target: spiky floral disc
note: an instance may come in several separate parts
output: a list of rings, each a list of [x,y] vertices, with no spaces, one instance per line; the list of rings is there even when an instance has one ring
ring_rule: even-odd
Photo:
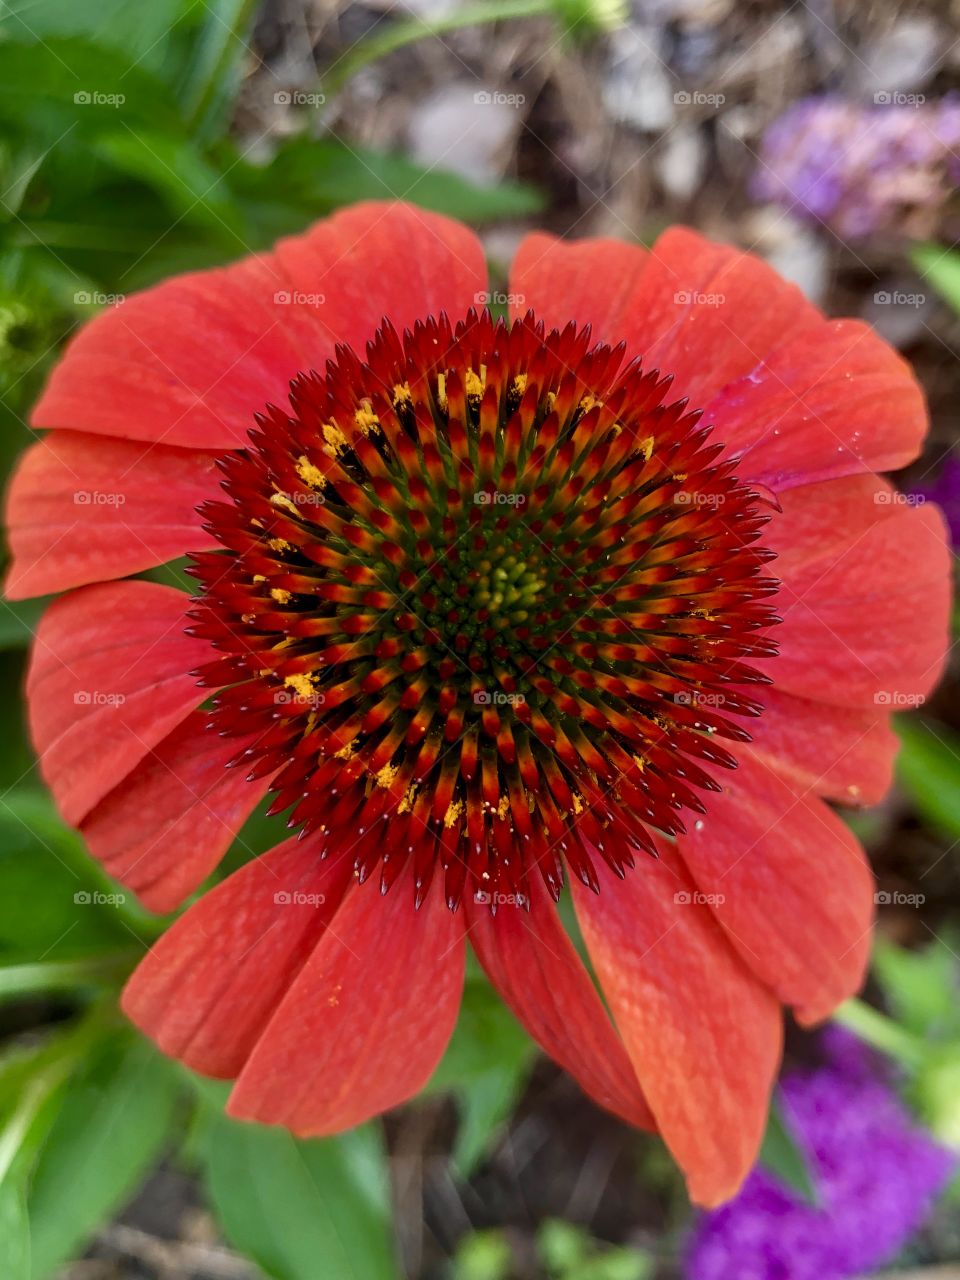
[[[197,555],[193,571],[202,583],[193,628],[225,655],[197,674],[216,693],[210,727],[222,733],[260,735],[239,757],[257,777],[273,773],[274,811],[291,809],[290,825],[325,833],[330,850],[352,850],[361,880],[379,866],[384,892],[410,859],[420,901],[439,866],[451,909],[467,890],[496,905],[506,895],[524,904],[526,876],[536,870],[556,897],[563,883],[563,863],[594,888],[597,855],[621,875],[637,851],[656,852],[650,829],[682,833],[681,809],[705,812],[699,792],[718,789],[707,767],[737,763],[717,739],[750,740],[728,715],[753,716],[762,708],[738,687],[767,681],[742,661],[776,651],[763,631],[776,621],[769,600],[778,583],[761,572],[772,554],[755,544],[768,515],[683,400],[664,403],[671,379],[624,362],[623,347],[591,346],[589,329],[546,332],[531,314],[509,326],[473,312],[454,327],[443,314],[400,336],[385,322],[361,358],[342,346],[324,373],[301,374],[291,386],[292,413],[270,406],[246,449],[222,460],[228,501],[204,504],[207,526],[225,549]]]

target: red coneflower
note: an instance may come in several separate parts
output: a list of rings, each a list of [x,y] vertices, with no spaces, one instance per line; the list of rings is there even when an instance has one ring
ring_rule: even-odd
[[[125,1010],[167,1052],[208,1075],[235,1079],[230,1112],[312,1135],[340,1131],[412,1096],[433,1071],[457,1018],[465,938],[528,1032],[605,1108],[663,1135],[702,1204],[730,1197],[755,1159],[781,1048],[781,1003],[807,1023],[824,1017],[862,982],[873,915],[873,882],[856,838],[825,802],[874,803],[887,788],[895,745],[888,713],[922,698],[935,681],[946,649],[949,567],[942,520],[933,508],[906,503],[877,474],[915,458],[926,425],[922,395],[904,363],[862,323],[828,320],[759,260],[676,229],[647,251],[609,240],[566,244],[537,234],[522,244],[510,281],[511,322],[473,309],[488,296],[481,246],[465,227],[400,204],[368,204],[338,214],[266,254],[225,269],[177,278],[101,314],[71,344],[34,412],[35,426],[55,429],[24,456],[9,498],[12,597],[71,589],[43,616],[28,678],[31,724],[45,780],[93,853],[153,910],[170,911],[205,880],[267,790],[298,834],[243,867],[194,903],[144,959],[125,991]],[[123,577],[189,554],[198,594]],[[599,992],[553,907],[568,882]]]

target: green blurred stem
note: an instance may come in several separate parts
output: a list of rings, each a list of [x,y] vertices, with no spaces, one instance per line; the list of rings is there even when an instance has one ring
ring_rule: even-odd
[[[0,1000],[27,995],[97,986],[117,981],[126,976],[142,953],[130,949],[78,960],[4,966],[0,967]]]
[[[925,1054],[923,1042],[889,1017],[857,998],[851,998],[841,1005],[833,1017],[835,1021],[849,1030],[870,1046],[890,1056],[907,1068],[914,1069],[921,1065]]]
[[[430,21],[414,18],[394,23],[381,32],[360,43],[353,51],[343,57],[323,78],[324,91],[329,98],[337,93],[358,70],[377,59],[424,38],[434,38],[466,27],[482,25],[504,20],[556,14],[555,0],[481,0],[480,3],[464,5],[455,11]]]
[[[225,81],[229,80],[231,68],[241,62],[233,46],[239,42],[246,53],[250,52],[247,40],[258,0],[232,0],[232,14],[226,22],[219,15],[220,3],[208,8],[209,16],[198,49],[197,57],[183,95],[184,116],[194,131],[204,130],[215,111],[218,97]]]

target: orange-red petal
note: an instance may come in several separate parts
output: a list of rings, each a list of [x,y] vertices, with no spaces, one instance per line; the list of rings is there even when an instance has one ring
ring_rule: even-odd
[[[674,376],[675,395],[688,397],[733,452],[745,452],[742,475],[777,490],[847,474],[900,468],[916,457],[928,422],[921,390],[905,361],[865,325],[857,321],[829,321],[761,259],[681,227],[666,231],[649,251],[610,240],[561,241],[538,233],[521,243],[510,277],[516,315],[532,307],[548,326],[590,322],[597,340],[626,342],[629,356],[642,356],[646,366]]]
[[[8,492],[6,515],[12,562],[4,590],[8,598],[19,599],[128,575],[178,558],[188,550],[202,550],[213,544],[211,536],[202,530],[197,505],[217,493],[220,476],[214,465],[216,455],[161,445],[151,445],[77,432],[55,431],[23,453]]]
[[[850,707],[873,707],[882,713],[915,705],[929,693],[940,675],[947,650],[952,561],[943,517],[934,506],[908,506],[882,481],[870,475],[804,487],[783,495],[784,512],[771,523],[764,539],[779,553],[771,568],[783,583],[777,602],[784,622],[773,630],[781,650],[775,658],[759,660],[755,665],[769,673],[779,691]]]
[[[238,1074],[277,1008],[336,914],[351,876],[350,860],[344,857],[321,862],[318,840],[292,838],[241,868],[194,904],[156,943],[129,980],[121,1001],[125,1012],[165,1053],[208,1075],[229,1078]]]
[[[436,884],[419,910],[414,910],[410,883],[404,878],[383,898],[370,882],[351,891],[271,1019],[236,1082],[227,1111],[238,1118],[283,1125],[302,1137],[342,1131],[407,1100],[427,1082],[444,1051],[456,1021],[464,979],[463,919],[449,911]]]
[[[545,1052],[562,1066],[596,1102],[636,1126],[653,1129],[655,1124],[626,1051],[583,964],[562,925],[556,908],[535,874],[529,879],[530,912],[513,905],[503,905],[493,917],[488,906],[464,899],[469,938],[487,974],[505,1002]]]
[[[742,748],[737,772],[726,779],[723,791],[710,797],[707,815],[678,840],[680,852],[700,890],[716,901],[713,909],[745,963],[784,1003],[794,1006],[801,1022],[819,1021],[861,987],[867,966],[874,913],[874,880],[859,843],[849,827],[819,798],[788,783],[767,765]]]
[[[733,1196],[755,1161],[765,1127],[768,1105],[780,1058],[782,1041],[780,1009],[774,996],[739,959],[710,908],[696,900],[696,888],[674,849],[663,843],[660,861],[648,861],[620,883],[598,857],[599,896],[575,882],[572,891],[577,913],[599,981],[665,1143],[685,1173],[691,1199],[709,1207]]]
[[[76,825],[202,702],[203,693],[188,672],[212,657],[208,644],[185,635],[187,596],[172,588],[145,582],[135,581],[86,586],[53,602],[38,626],[27,678],[29,721],[41,771],[66,822]]]
[[[175,909],[212,872],[267,789],[270,775],[249,782],[244,767],[226,768],[227,762],[244,750],[248,740],[241,738],[219,738],[203,731],[209,714],[195,711],[155,747],[89,814],[80,827],[90,850],[110,874],[130,888],[148,909],[161,913]]]
[[[58,427],[207,450],[222,450],[244,444],[254,416],[268,402],[285,403],[290,380],[300,371],[323,367],[338,341],[354,343],[360,352],[385,314],[400,328],[433,311],[462,315],[487,286],[482,248],[474,235],[460,224],[402,203],[358,204],[316,224],[307,234],[281,242],[274,250],[219,269],[179,276],[103,312],[79,332],[56,367],[32,417],[35,428]]]

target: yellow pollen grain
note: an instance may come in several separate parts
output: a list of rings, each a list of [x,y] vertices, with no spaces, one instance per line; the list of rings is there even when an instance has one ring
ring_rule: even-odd
[[[497,814],[500,819],[506,818],[510,808],[509,797],[505,795],[500,798],[497,808]]]
[[[678,473],[674,473],[673,478],[675,481],[682,482],[688,478],[687,473],[679,472]]]
[[[594,408],[603,406],[603,401],[589,394],[583,396],[578,406],[584,415]]]
[[[515,376],[511,385],[511,389],[517,397],[522,397],[526,390],[528,382],[528,376],[525,372]]]
[[[464,807],[462,801],[458,799],[452,802],[447,809],[443,819],[444,827],[451,830],[459,821],[463,813]]]
[[[583,800],[579,793],[574,792],[572,796],[573,812],[578,815],[584,811],[584,805]]]
[[[256,615],[252,613],[249,613],[241,615],[241,620],[245,623],[249,625],[253,624],[256,620]]]
[[[479,374],[471,368],[466,371],[465,378],[465,389],[468,397],[477,396],[482,396],[485,390],[486,374],[486,365],[481,365]]]
[[[288,510],[296,514],[296,507],[287,494],[279,492],[274,492],[270,497],[271,504]]]
[[[287,605],[292,597],[290,591],[280,588],[274,588],[269,592],[272,598],[279,603]]]
[[[448,399],[446,389],[446,381],[444,373],[437,374],[436,399],[439,407],[445,412],[448,407]]]
[[[638,769],[642,772],[646,767],[647,762],[644,757],[640,755],[634,754],[632,758]]]
[[[347,438],[337,424],[332,421],[324,424],[321,429],[323,437],[327,444],[328,448],[323,451],[327,452],[333,450],[334,454],[346,448],[348,444]]]
[[[417,792],[417,785],[414,781],[408,788],[400,802],[397,808],[397,813],[402,814],[408,812],[412,809],[414,800]]]
[[[260,574],[255,574],[252,579],[253,583],[258,584],[265,582],[267,580],[265,576]]]
[[[376,783],[381,787],[386,788],[390,787],[396,778],[399,771],[397,766],[392,764],[387,764],[376,774],[375,779]]]
[[[412,394],[408,381],[401,384],[395,384],[393,388],[392,402],[395,407],[402,403],[407,404],[412,402]]]
[[[270,538],[267,544],[272,550],[279,551],[285,551],[290,549],[291,544],[282,538]]]
[[[353,415],[355,424],[364,435],[369,435],[372,430],[380,428],[380,421],[378,415],[372,411],[372,406],[370,400],[363,400]]]
[[[643,441],[639,442],[638,447],[644,458],[647,462],[652,455],[655,442],[653,436],[648,436]]]
[[[304,673],[296,673],[285,677],[284,682],[285,686],[292,689],[300,696],[308,700],[314,693],[314,686],[310,677]]]
[[[351,759],[355,752],[354,740],[350,741],[334,753],[334,758],[344,761]]]
[[[327,477],[323,471],[309,460],[305,455],[301,455],[298,459],[296,466],[297,474],[304,483],[315,489],[323,489],[327,483]]]
[[[553,412],[557,397],[555,391],[548,391],[544,397],[543,403],[547,413]]]

